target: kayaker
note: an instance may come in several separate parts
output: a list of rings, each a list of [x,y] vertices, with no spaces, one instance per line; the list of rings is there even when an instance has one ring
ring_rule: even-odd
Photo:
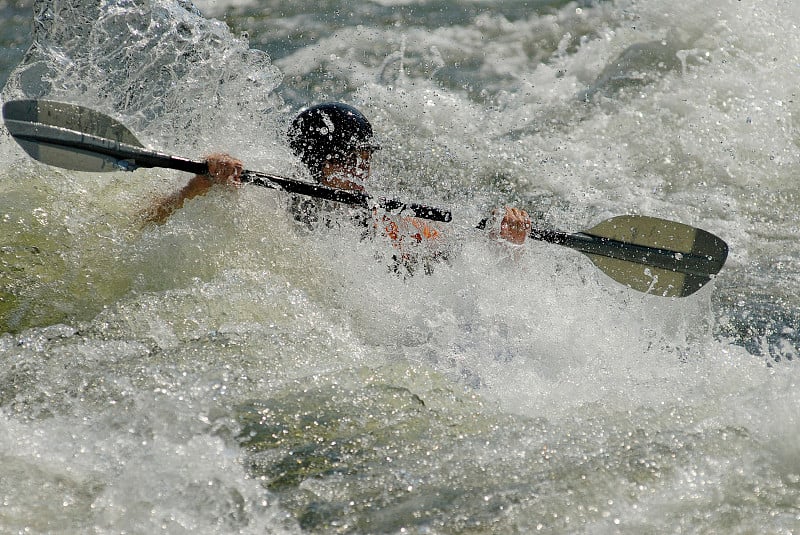
[[[347,190],[363,191],[369,178],[372,154],[381,148],[375,140],[371,123],[358,109],[342,103],[330,102],[316,105],[302,111],[293,121],[288,130],[289,144],[296,156],[302,161],[314,180],[326,186]],[[390,240],[394,250],[391,268],[405,276],[420,269],[429,274],[436,263],[446,258],[450,249],[442,236],[446,233],[443,224],[420,218],[390,214],[366,214],[360,209],[352,209],[341,204],[315,198],[295,197],[292,202],[292,212],[296,221],[310,228],[323,224],[330,227],[341,221],[342,211],[350,212],[345,216],[366,229],[365,234],[379,233]],[[507,207],[501,221],[489,225],[492,235],[518,245],[524,243],[530,228],[530,220],[524,211]]]
[[[305,166],[313,179],[321,184],[339,189],[363,191],[369,178],[372,154],[381,148],[375,141],[371,124],[359,110],[343,103],[329,102],[306,108],[294,119],[288,130],[289,144],[295,154]],[[309,229],[321,224],[329,226],[339,223],[342,209],[349,211],[347,217],[372,233],[379,233],[388,238],[396,250],[395,267],[402,265],[411,274],[421,262],[426,272],[430,271],[434,262],[446,256],[446,248],[440,244],[444,229],[435,223],[419,218],[375,213],[371,214],[330,201],[296,196],[291,200],[291,210],[296,221]],[[208,174],[195,176],[180,190],[156,203],[150,210],[147,220],[161,224],[187,200],[206,193],[215,185],[238,188],[243,166],[241,161],[226,154],[212,154],[205,159],[209,169]],[[493,222],[488,225],[490,236],[516,245],[523,245],[531,227],[530,219],[524,210],[507,207],[493,212]]]

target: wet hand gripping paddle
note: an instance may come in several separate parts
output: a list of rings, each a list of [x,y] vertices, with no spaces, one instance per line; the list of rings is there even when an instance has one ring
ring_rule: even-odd
[[[708,282],[724,265],[728,251],[727,244],[720,238],[701,229],[659,218],[626,215],[611,218],[586,231],[572,234],[554,230],[531,229],[530,238],[571,248],[586,254],[600,270],[618,282],[641,292],[670,297],[680,297],[692,294]],[[77,171],[100,172],[159,167],[206,175],[207,164],[147,150],[125,126],[106,115],[81,106],[42,100],[19,100],[4,103],[3,110],[5,125],[13,137],[31,157],[46,164]],[[373,207],[373,198],[364,192],[347,191],[259,172],[245,170],[240,177],[242,182],[302,195],[326,199],[367,208]],[[378,198],[375,204],[384,210],[407,213],[419,218],[447,222],[451,220],[450,212],[439,208],[415,204],[407,204],[395,199]],[[478,228],[486,226],[483,220]]]

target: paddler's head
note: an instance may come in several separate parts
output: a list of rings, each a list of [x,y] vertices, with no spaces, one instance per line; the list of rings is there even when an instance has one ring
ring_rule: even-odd
[[[304,109],[293,121],[288,132],[290,145],[294,152],[306,166],[314,178],[322,184],[342,189],[363,190],[361,182],[369,176],[371,154],[381,147],[373,140],[373,131],[371,125],[364,115],[354,107],[340,103],[324,103]]]

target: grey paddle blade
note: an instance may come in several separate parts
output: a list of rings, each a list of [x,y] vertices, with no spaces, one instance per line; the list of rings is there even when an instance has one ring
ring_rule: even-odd
[[[119,157],[112,154],[104,154],[95,150],[86,150],[80,147],[99,139],[105,145],[126,145],[134,147],[143,147],[134,135],[122,124],[105,115],[80,106],[43,100],[19,100],[7,102],[3,106],[3,116],[6,127],[17,142],[32,158],[47,164],[73,170],[95,172],[115,171],[125,167]]]
[[[690,295],[707,283],[723,267],[729,250],[725,242],[709,232],[684,224],[658,218],[628,215],[615,217],[605,221],[585,232],[586,235],[607,239],[612,243],[636,247],[637,255],[629,258],[586,253],[597,267],[613,279],[638,291],[669,297],[682,297]]]

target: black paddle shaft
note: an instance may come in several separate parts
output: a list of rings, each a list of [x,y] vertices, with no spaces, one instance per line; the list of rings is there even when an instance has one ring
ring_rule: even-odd
[[[586,254],[594,254],[606,257],[655,267],[687,274],[704,276],[717,273],[722,266],[719,261],[710,256],[691,253],[683,253],[661,248],[637,245],[605,237],[596,236],[584,233],[568,233],[554,230],[533,229],[529,236],[538,240],[568,247]]]
[[[287,192],[339,202],[361,207],[367,210],[372,206],[373,197],[361,191],[344,190],[298,180],[294,180],[265,173],[245,170],[240,178],[242,182],[270,188],[279,189]],[[413,203],[405,203],[398,200],[381,197],[377,199],[377,205],[384,210],[391,212],[408,213],[413,216],[435,221],[448,222],[452,220],[451,212],[440,208]]]

